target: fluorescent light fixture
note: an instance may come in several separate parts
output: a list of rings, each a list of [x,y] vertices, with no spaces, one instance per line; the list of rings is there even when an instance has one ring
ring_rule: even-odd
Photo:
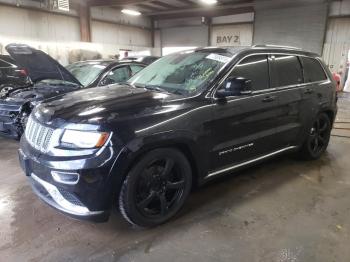
[[[199,0],[203,3],[209,5],[213,5],[219,2],[216,0]]]
[[[141,12],[135,10],[127,9],[123,9],[121,12],[128,15],[136,16],[140,16],[141,14]]]

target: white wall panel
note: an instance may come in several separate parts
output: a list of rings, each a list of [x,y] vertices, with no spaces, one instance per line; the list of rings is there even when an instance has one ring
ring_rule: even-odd
[[[238,24],[236,25],[231,25],[213,26],[211,32],[211,45],[214,46],[251,46],[253,38],[253,24]]]
[[[76,41],[80,41],[80,35],[79,22],[77,18],[30,10],[12,7],[0,6],[0,35],[11,37],[18,37],[22,39],[40,40],[45,41],[55,42]]]
[[[152,44],[152,35],[150,31],[145,29],[142,29],[109,23],[97,21],[92,21],[91,27],[92,31],[92,40],[93,42],[109,44],[124,45],[132,47],[133,46],[146,46],[150,47]]]
[[[161,29],[161,37],[162,47],[184,47],[188,46],[195,47],[208,46],[208,26],[189,26],[187,27],[177,27],[171,28]]]

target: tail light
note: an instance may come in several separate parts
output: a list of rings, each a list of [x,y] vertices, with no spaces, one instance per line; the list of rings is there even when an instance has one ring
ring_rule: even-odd
[[[20,75],[24,76],[28,76],[27,70],[26,69],[22,69],[20,70],[19,71]]]

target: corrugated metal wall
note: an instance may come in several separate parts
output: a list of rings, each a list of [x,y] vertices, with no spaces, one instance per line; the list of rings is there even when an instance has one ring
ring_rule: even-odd
[[[350,49],[350,18],[330,18],[327,31],[325,44],[324,45],[323,58],[329,67],[332,72],[342,72],[342,76],[344,77],[346,73],[347,65],[347,59],[348,53]]]
[[[188,26],[186,27],[179,27],[165,28],[161,29],[161,37],[162,47],[187,47],[185,46],[195,47],[208,46],[208,39],[209,31],[207,26]]]
[[[323,41],[326,29],[327,11],[327,3],[319,3],[319,4],[299,6],[298,7],[270,8],[263,9],[257,8],[255,15],[254,42],[256,44],[272,44],[294,46],[298,47],[321,54],[323,47]]]

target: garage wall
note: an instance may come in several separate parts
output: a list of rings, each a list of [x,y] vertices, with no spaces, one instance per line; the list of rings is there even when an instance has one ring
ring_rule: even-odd
[[[348,58],[348,54],[350,50],[350,18],[330,18],[328,24],[327,32],[324,47],[323,54],[323,58],[325,62],[329,67],[332,72],[336,72],[341,73],[342,79],[342,84],[344,84],[348,68],[347,64]]]
[[[50,13],[20,8],[5,6],[0,5],[0,53],[5,53],[4,47],[9,43],[25,43],[45,51],[65,65],[77,59],[91,59],[97,57],[110,57],[119,54],[119,49],[127,49],[135,51],[153,51],[152,47],[151,32],[149,29],[144,29],[139,25],[144,24],[143,20],[136,20],[128,23],[133,26],[115,24],[115,22],[105,22],[94,20],[91,21],[92,37],[93,43],[84,43],[80,42],[80,32],[79,21],[77,17]],[[122,20],[127,24],[128,20]]]
[[[80,41],[80,35],[79,22],[77,18],[73,17],[58,15],[50,13],[40,12],[12,7],[0,6],[0,35],[3,36],[25,39],[35,39],[45,41],[57,42],[62,41]]]
[[[327,14],[328,8],[326,3],[319,2],[321,3],[300,6],[277,8],[259,8],[259,4],[256,8],[254,30],[254,44],[271,44],[295,46],[321,54],[323,47],[323,43],[326,27]]]

